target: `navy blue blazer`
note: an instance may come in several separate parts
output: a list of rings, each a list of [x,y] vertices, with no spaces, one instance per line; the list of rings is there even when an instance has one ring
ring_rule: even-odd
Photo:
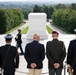
[[[42,61],[44,60],[45,56],[45,49],[43,44],[38,43],[38,41],[34,41],[32,42],[27,44],[25,48],[25,51],[24,56],[27,62],[27,68],[31,68],[30,64],[31,66],[31,63],[36,63],[37,66],[34,68],[39,69],[43,68],[43,64]]]

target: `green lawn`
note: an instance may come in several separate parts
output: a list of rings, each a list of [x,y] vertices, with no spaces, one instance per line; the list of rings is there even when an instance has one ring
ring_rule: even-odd
[[[21,26],[25,24],[23,23],[21,24],[18,26],[17,26],[14,28],[5,33],[6,34],[10,33],[15,30],[19,28]],[[27,34],[28,30],[29,30],[29,26],[27,26],[27,27],[23,29],[21,33],[23,34]],[[47,24],[46,28],[49,34],[53,31],[52,30]]]
[[[49,34],[51,34],[53,30],[47,25],[46,28]]]
[[[28,25],[25,29],[24,27],[24,31],[23,29],[21,33],[24,34],[26,34],[28,31],[29,27]]]
[[[5,33],[6,34],[8,34],[17,29],[23,25],[25,24],[24,23],[20,24],[19,26],[17,26],[14,28]]]
[[[27,34],[28,30],[29,30],[29,26],[28,26],[25,28],[24,29],[22,32],[22,34]],[[52,30],[49,26],[46,26],[46,28],[49,34],[51,34]]]

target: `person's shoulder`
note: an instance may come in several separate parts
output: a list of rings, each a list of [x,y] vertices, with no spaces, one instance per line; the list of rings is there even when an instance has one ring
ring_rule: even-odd
[[[1,47],[0,45],[0,48],[4,48],[5,46],[6,45],[2,45]]]
[[[42,46],[44,46],[44,44],[40,43],[38,43]]]
[[[69,42],[72,43],[76,42],[76,39],[72,40]]]
[[[0,46],[0,51],[2,51],[5,47],[5,45],[1,45],[3,46]]]
[[[53,41],[47,41],[47,43],[51,43]]]
[[[16,49],[18,49],[14,46],[11,46],[11,48]]]
[[[65,42],[61,40],[59,42],[63,43]]]
[[[70,41],[72,42],[76,41],[76,39],[74,39],[72,40]]]
[[[47,41],[46,45],[50,45],[52,41]]]
[[[15,46],[11,46],[10,48],[12,52],[17,52],[17,48]]]
[[[25,45],[27,46],[31,44],[33,43],[31,42],[30,42]]]
[[[5,45],[1,45],[3,46],[0,46],[1,47],[5,47]]]

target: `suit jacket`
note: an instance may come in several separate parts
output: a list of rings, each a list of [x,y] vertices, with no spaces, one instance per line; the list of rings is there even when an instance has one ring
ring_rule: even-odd
[[[72,40],[72,42],[71,40],[68,48],[68,53],[67,60],[67,64],[71,64],[69,65],[74,69],[76,69],[76,40]]]
[[[45,52],[44,45],[39,43],[37,42],[39,41],[34,41],[32,42],[27,44],[25,48],[25,54],[24,55],[26,60],[28,64],[27,63],[27,68],[31,68],[30,64],[31,66],[31,63],[36,63],[38,65],[34,68],[39,69],[43,68],[43,64],[42,61],[44,60],[45,56]]]
[[[48,59],[48,68],[54,68],[54,63],[59,63],[60,65],[59,69],[60,68],[63,68],[63,62],[66,55],[65,47],[63,42],[58,40],[59,39],[54,39],[51,41],[47,42],[46,49],[46,55]]]
[[[0,57],[0,69],[2,64],[1,63],[1,54]],[[1,50],[1,46],[0,48]]]
[[[15,68],[18,68],[19,64],[19,58],[18,53],[16,47],[9,45],[5,44],[7,45],[2,46],[0,49],[1,63],[2,66],[0,67],[4,68],[4,71],[8,73],[10,73],[15,72]],[[9,48],[8,54],[7,52],[8,48]],[[7,53],[7,57],[6,54],[6,52]],[[6,56],[6,60],[5,58]],[[5,60],[5,64],[4,62]],[[4,63],[4,64],[3,65],[3,63]]]

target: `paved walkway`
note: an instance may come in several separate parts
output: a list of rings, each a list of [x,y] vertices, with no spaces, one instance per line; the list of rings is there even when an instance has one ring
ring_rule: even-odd
[[[61,34],[68,34],[58,28],[52,25],[51,23],[47,22],[47,25],[52,29],[59,32]]]
[[[28,26],[28,23],[26,23],[22,26],[18,28],[22,30]],[[17,29],[12,32],[9,34],[16,35],[18,33],[17,30]]]

